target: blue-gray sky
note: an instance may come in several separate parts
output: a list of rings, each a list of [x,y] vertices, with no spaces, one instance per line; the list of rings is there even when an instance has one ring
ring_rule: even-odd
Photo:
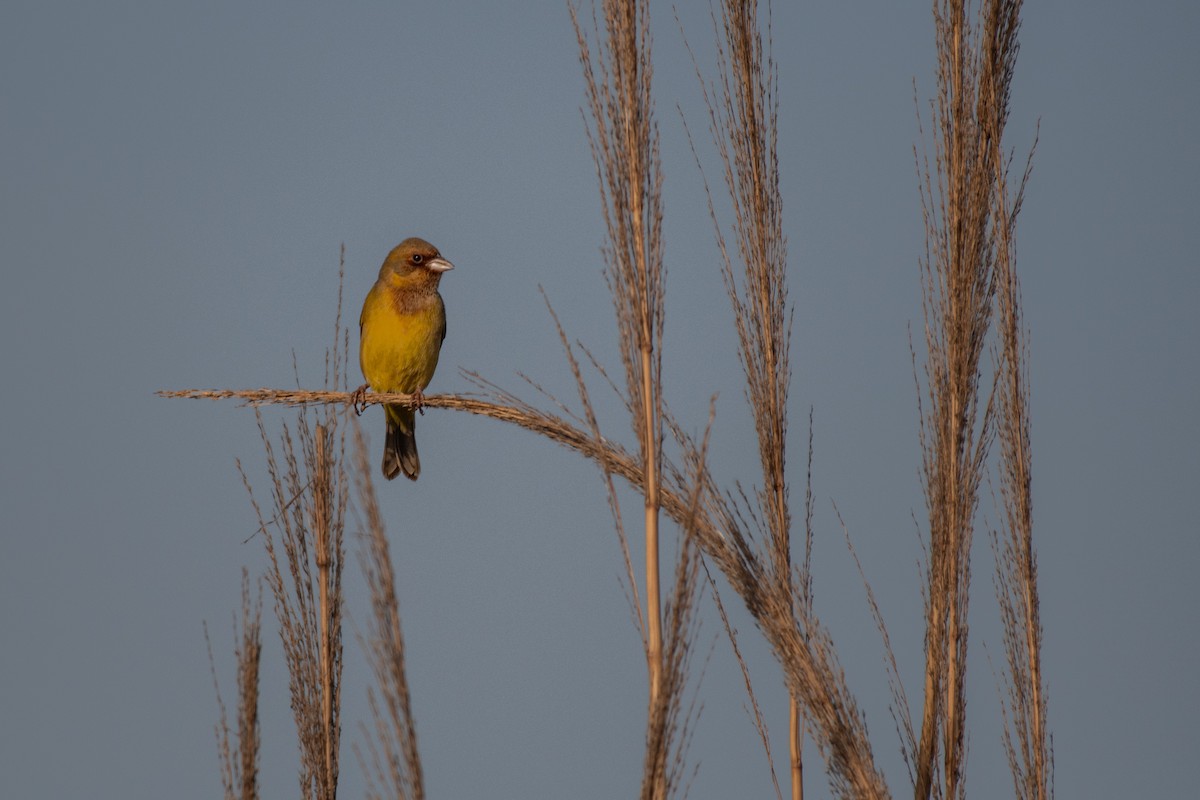
[[[304,385],[318,385],[333,324],[339,246],[346,244],[346,317],[351,323],[387,249],[410,234],[431,239],[458,267],[443,280],[450,330],[431,392],[466,391],[460,365],[516,388],[520,370],[567,397],[572,386],[537,288],[543,285],[570,333],[616,363],[610,302],[601,276],[599,199],[579,110],[584,90],[565,2],[520,3],[6,3],[0,14],[0,374],[5,375],[0,456],[0,794],[13,797],[213,797],[220,791],[212,728],[217,716],[201,625],[208,620],[226,693],[232,692],[230,625],[243,563],[258,573],[264,562],[235,458],[265,487],[253,413],[232,404],[156,400],[157,388],[292,386],[294,352]],[[1185,796],[1197,747],[1200,529],[1200,315],[1200,171],[1199,8],[1192,3],[1030,3],[1025,10],[1008,143],[1020,154],[1041,134],[1017,241],[1031,345],[1035,509],[1057,788],[1062,797]],[[796,316],[790,478],[802,497],[805,416],[815,409],[816,598],[869,723],[876,754],[897,797],[906,793],[877,636],[832,508],[836,501],[884,609],[903,674],[915,696],[920,671],[919,458],[909,332],[922,326],[917,261],[924,249],[912,147],[918,138],[912,82],[922,103],[932,94],[932,23],[927,3],[779,3],[773,14],[781,109],[779,147]],[[528,434],[464,415],[431,410],[420,421],[422,480],[378,486],[398,568],[420,744],[431,797],[630,797],[640,776],[645,685],[640,647],[618,581],[621,565],[600,479],[590,465]],[[722,480],[755,481],[756,457],[701,185],[676,106],[690,122],[711,178],[717,177],[695,77],[668,3],[655,4],[655,86],[666,176],[667,400],[686,426],[702,428],[710,395],[720,393],[712,454]],[[699,650],[712,653],[701,689],[692,798],[769,796],[769,783],[733,662],[710,612]],[[976,547],[968,781],[974,798],[1009,796],[991,665],[1002,658],[983,532]],[[268,795],[293,793],[296,757],[284,670],[268,614],[262,783]],[[365,671],[348,628],[342,794],[360,797],[363,783],[350,748],[365,717]],[[743,612],[735,615],[782,757],[785,708],[777,668]],[[711,31],[704,3],[678,11],[703,71],[712,75]],[[352,626],[364,623],[363,593],[353,569],[348,600]],[[377,460],[382,420],[376,408],[364,418]],[[605,399],[607,431],[629,430]],[[272,431],[293,412],[265,411]],[[810,791],[828,792],[814,768]]]

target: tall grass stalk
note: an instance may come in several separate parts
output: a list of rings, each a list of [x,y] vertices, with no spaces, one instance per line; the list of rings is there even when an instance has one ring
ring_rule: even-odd
[[[763,485],[755,495],[759,517],[767,523],[774,576],[792,589],[798,603],[808,600],[808,593],[792,585],[791,517],[786,469],[787,405],[790,377],[789,356],[792,312],[787,290],[787,245],[783,230],[782,202],[776,144],[778,131],[777,69],[771,54],[769,2],[767,8],[766,41],[761,33],[758,0],[722,0],[717,39],[718,85],[711,87],[701,81],[709,114],[710,130],[724,166],[724,181],[732,204],[736,257],[731,253],[710,192],[706,189],[727,291],[732,304],[742,366],[757,435]],[[799,699],[792,693],[789,702],[789,754],[792,798],[803,798],[802,717]]]
[[[993,9],[997,70],[989,90],[996,113],[988,119],[996,180],[993,202],[997,233],[997,302],[1000,334],[996,394],[997,434],[1000,446],[1001,529],[993,535],[993,549],[996,555],[996,587],[1003,625],[1007,670],[1006,675],[1004,745],[1014,782],[1015,796],[1024,800],[1046,800],[1053,795],[1053,758],[1046,720],[1047,706],[1041,660],[1042,634],[1036,551],[1033,543],[1032,460],[1029,411],[1028,336],[1022,322],[1020,286],[1016,268],[1015,229],[1031,170],[1036,141],[1010,195],[1009,172],[1011,162],[1000,146],[1008,114],[1009,80],[1015,66],[1021,2],[1013,1]]]
[[[267,583],[272,593],[289,679],[292,707],[300,748],[300,781],[302,796],[316,800],[335,800],[339,773],[342,603],[341,580],[345,557],[343,538],[348,483],[342,465],[341,442],[334,446],[336,412],[327,408],[323,422],[312,426],[303,411],[298,417],[295,434],[284,424],[280,442],[282,461],[277,455],[260,413],[255,412],[265,450],[275,514],[266,518],[243,471],[243,477],[259,519],[263,542],[268,556]]]
[[[575,5],[569,6],[585,79],[588,113],[585,118],[600,189],[606,230],[605,275],[614,303],[631,421],[644,470],[645,566],[645,632],[651,734],[658,707],[663,703],[664,665],[659,550],[660,477],[662,449],[661,349],[664,303],[662,240],[662,181],[657,128],[653,110],[650,23],[648,0],[601,0],[602,31],[593,6],[591,33],[586,32]],[[652,782],[649,797],[664,798],[668,789],[661,769],[650,769],[646,775]],[[666,757],[664,750],[648,762]],[[659,741],[652,734],[647,742]]]
[[[688,787],[686,758],[699,709],[694,694],[690,705],[684,705],[691,671],[692,650],[699,628],[698,604],[704,584],[699,578],[702,561],[701,551],[696,544],[694,532],[703,490],[703,476],[707,468],[707,447],[713,419],[712,407],[701,446],[690,452],[684,465],[688,508],[687,514],[679,522],[682,531],[676,546],[674,575],[664,613],[663,684],[650,713],[641,794],[643,800],[659,797],[686,797]]]
[[[405,648],[394,572],[383,519],[376,499],[367,447],[359,426],[354,423],[354,450],[353,475],[357,493],[357,506],[364,519],[359,561],[370,592],[371,608],[368,637],[363,643],[374,675],[375,688],[368,688],[368,699],[373,719],[372,729],[364,727],[365,753],[359,751],[359,761],[368,780],[368,797],[372,800],[422,800],[425,796],[423,772],[418,750],[415,722],[405,663]]]
[[[255,800],[259,797],[258,770],[261,747],[261,734],[258,703],[262,645],[261,640],[261,619],[262,607],[261,584],[257,596],[252,598],[250,577],[247,570],[243,569],[240,622],[235,616],[234,632],[237,643],[234,650],[237,667],[237,728],[236,743],[232,740],[226,709],[216,677],[215,663],[206,625],[205,635],[219,710],[219,720],[217,728],[218,754],[225,800]]]
[[[342,577],[345,560],[344,537],[346,512],[349,502],[349,482],[345,469],[345,435],[339,428],[339,409],[328,404],[319,411],[315,423],[303,407],[293,427],[283,424],[278,454],[259,411],[255,413],[267,463],[273,514],[267,518],[239,461],[238,466],[257,516],[268,563],[266,582],[271,591],[289,676],[291,702],[300,748],[300,781],[302,796],[316,800],[336,799],[340,763],[342,659]],[[339,270],[338,306],[334,330],[334,347],[326,354],[325,383],[327,389],[345,388],[348,341],[341,328],[342,279],[344,272],[344,250]]]
[[[1001,529],[993,535],[993,549],[996,555],[996,588],[1003,626],[1007,671],[1006,675],[1004,745],[1014,783],[1015,797],[1025,800],[1046,800],[1053,796],[1053,757],[1047,725],[1047,705],[1041,659],[1042,638],[1036,550],[1033,543],[1032,480],[1027,362],[1027,336],[1021,324],[1020,295],[1011,240],[1012,224],[1019,210],[1028,171],[1027,167],[1011,206],[997,209],[1009,223],[999,245],[1000,284],[1001,366],[997,390],[997,427],[1001,448],[1000,483],[1003,508]],[[1006,182],[1002,175],[998,184],[1003,188]],[[1008,197],[1002,190],[997,196]]]
[[[1017,47],[1016,30],[1021,0],[985,0],[972,20],[966,0],[939,0],[933,5],[937,54],[937,92],[933,105],[935,167],[923,163],[921,193],[926,232],[926,254],[922,262],[926,349],[925,396],[921,411],[922,474],[929,520],[929,561],[927,566],[925,682],[919,741],[912,743],[916,797],[964,797],[966,686],[971,547],[981,479],[994,430],[992,396],[981,391],[981,358],[991,326],[997,280],[997,242],[1010,223],[995,214],[1002,138]]]

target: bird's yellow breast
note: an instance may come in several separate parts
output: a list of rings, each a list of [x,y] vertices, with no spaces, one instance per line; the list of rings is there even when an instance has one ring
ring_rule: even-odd
[[[409,393],[423,389],[429,384],[437,365],[441,344],[445,334],[445,312],[443,303],[436,291],[415,293],[380,281],[374,286],[366,298],[360,320],[360,365],[364,376],[374,391],[382,393],[394,392]]]

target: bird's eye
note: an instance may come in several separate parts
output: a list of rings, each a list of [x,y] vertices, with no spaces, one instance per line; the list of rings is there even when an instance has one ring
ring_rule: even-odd
[[[420,264],[424,259],[423,255],[418,253],[413,255],[411,260],[415,264]]]

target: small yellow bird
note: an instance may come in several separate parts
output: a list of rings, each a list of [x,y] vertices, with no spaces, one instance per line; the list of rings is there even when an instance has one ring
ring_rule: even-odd
[[[433,245],[419,238],[408,238],[390,252],[380,270],[378,279],[367,295],[360,318],[360,366],[367,383],[358,390],[361,395],[368,384],[376,393],[406,393],[414,395],[417,409],[421,408],[423,390],[429,383],[435,371],[446,330],[445,306],[437,288],[443,273],[454,267]],[[414,409],[400,404],[385,404],[387,428],[382,468],[384,476],[390,481],[400,472],[415,482],[420,472],[420,463],[416,446]]]

